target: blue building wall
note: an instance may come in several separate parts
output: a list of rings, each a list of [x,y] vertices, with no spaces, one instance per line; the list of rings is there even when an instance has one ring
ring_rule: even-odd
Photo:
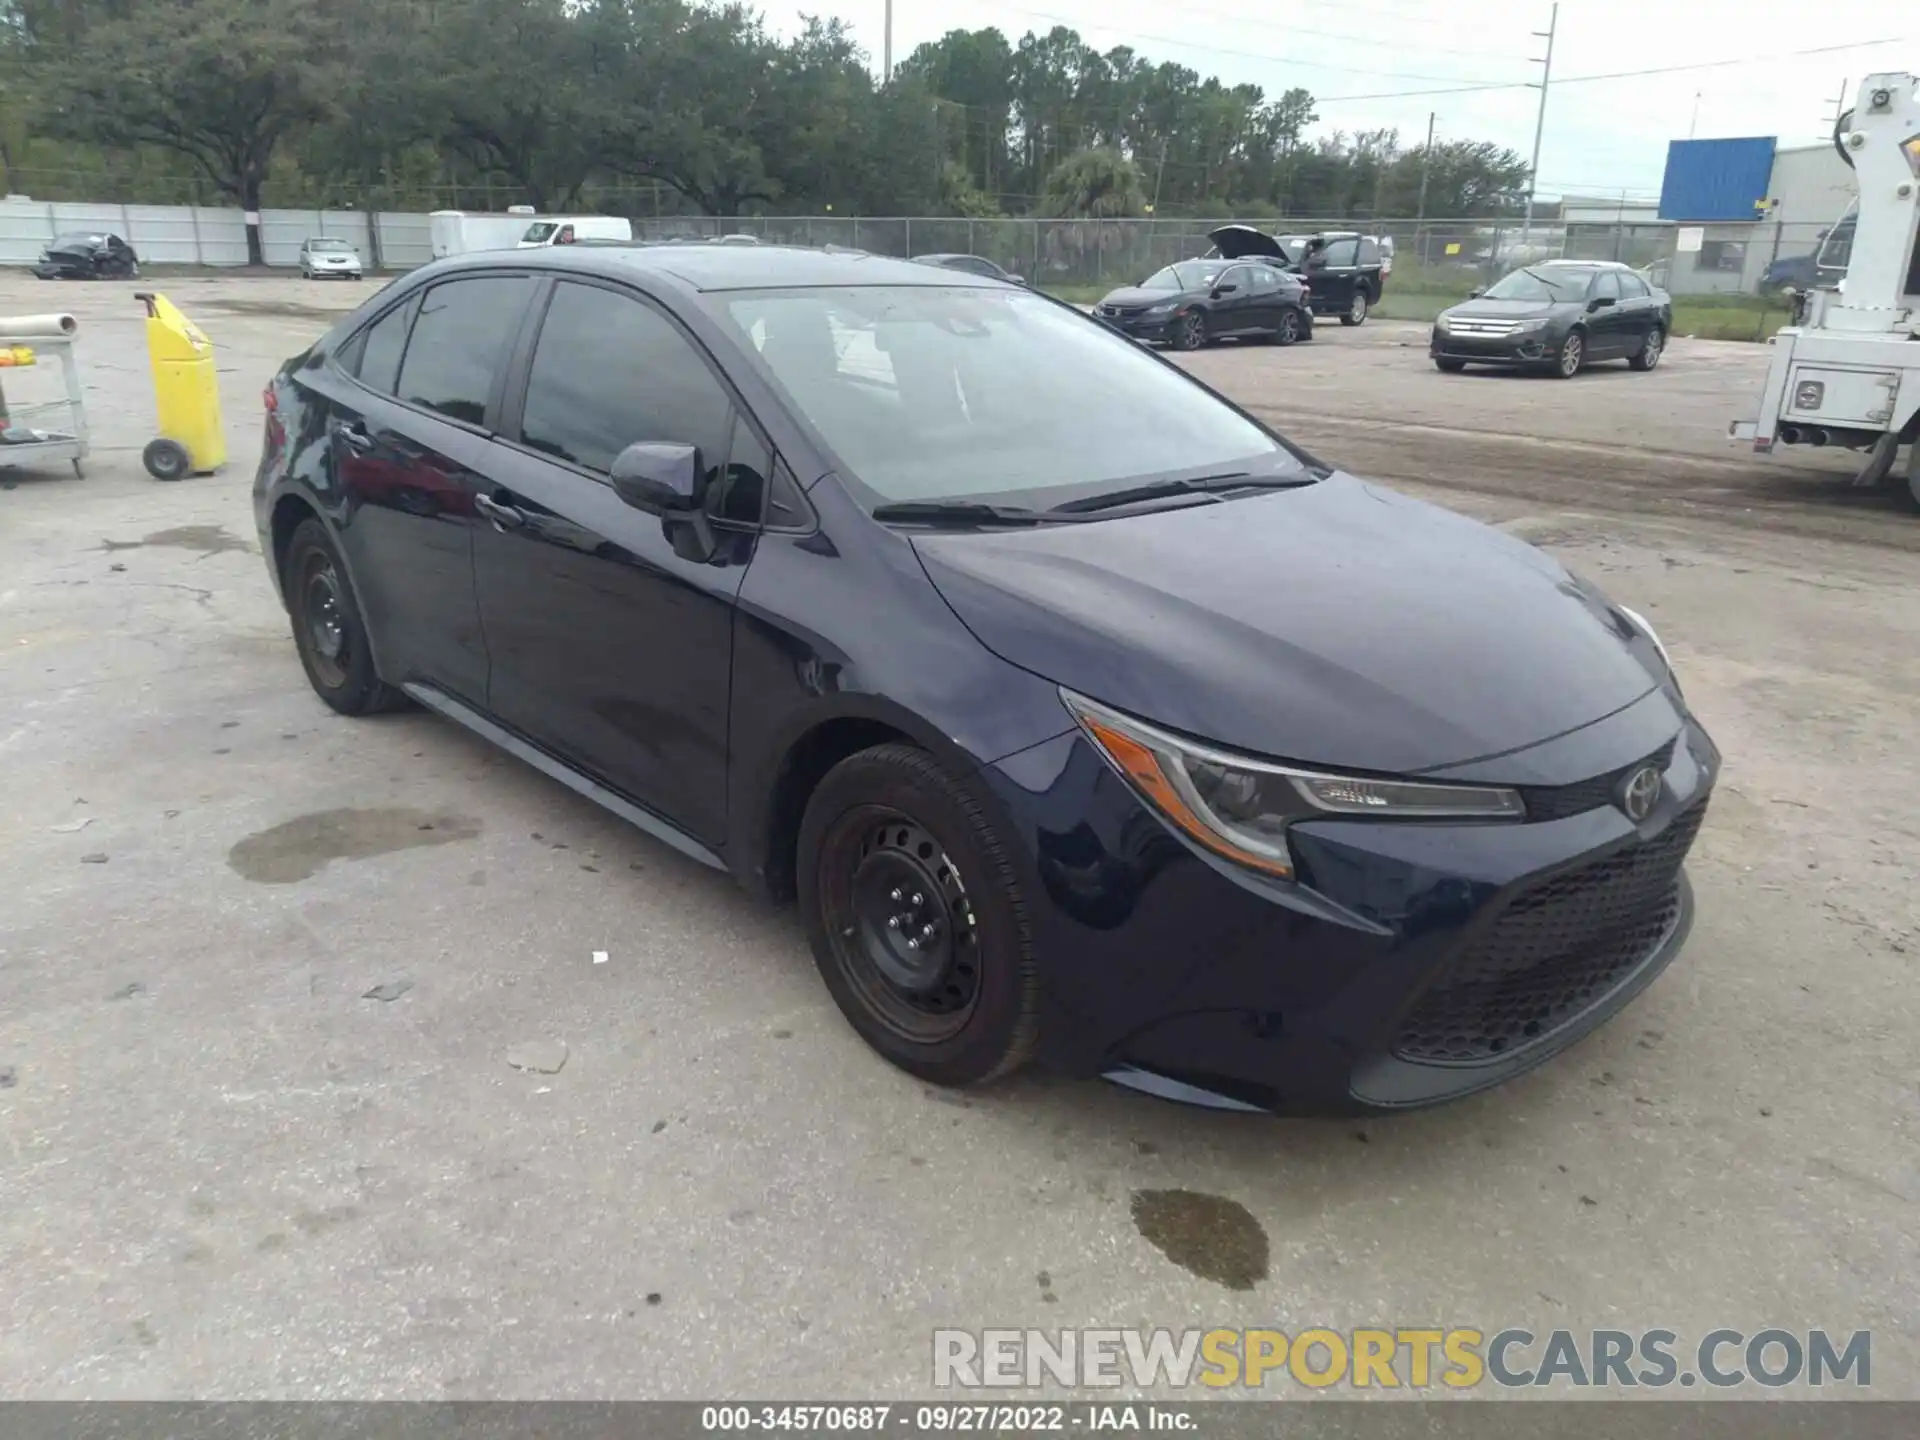
[[[1662,219],[1684,222],[1752,221],[1762,217],[1758,204],[1768,199],[1776,142],[1774,137],[1670,141],[1659,210]]]

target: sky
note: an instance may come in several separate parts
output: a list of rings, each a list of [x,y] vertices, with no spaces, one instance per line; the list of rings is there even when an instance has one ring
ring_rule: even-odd
[[[1539,193],[1657,198],[1669,139],[1769,135],[1786,145],[1821,140],[1830,129],[1837,97],[1875,71],[1920,71],[1920,17],[1908,0],[1560,0],[1539,173]],[[1396,127],[1408,148],[1422,143],[1432,111],[1437,139],[1490,140],[1530,156],[1540,92],[1530,88],[1413,95],[1402,93],[1490,83],[1538,81],[1550,12],[1548,0],[1327,0],[1311,5],[1220,0],[1026,0],[893,0],[894,60],[951,29],[996,26],[1013,38],[1064,23],[1101,51],[1125,44],[1152,61],[1171,60],[1226,82],[1259,84],[1270,96],[1301,85],[1318,99],[1319,131]],[[777,0],[765,9],[769,25],[791,35],[803,12],[843,18],[880,67],[885,29],[885,0],[817,0],[792,10]],[[1579,77],[1726,61],[1746,62],[1629,78],[1582,81]]]

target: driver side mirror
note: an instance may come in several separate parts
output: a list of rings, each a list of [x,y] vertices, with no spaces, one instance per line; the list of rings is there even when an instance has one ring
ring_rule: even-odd
[[[1485,293],[1485,287],[1476,287],[1470,290],[1468,298],[1477,298],[1481,296]]]
[[[1236,292],[1240,287],[1234,281],[1214,286],[1211,293],[1214,298],[1218,298],[1222,296]]]
[[[1615,298],[1608,296],[1597,296],[1590,300],[1587,307],[1589,312],[1596,312],[1604,308],[1610,307],[1616,304]]]

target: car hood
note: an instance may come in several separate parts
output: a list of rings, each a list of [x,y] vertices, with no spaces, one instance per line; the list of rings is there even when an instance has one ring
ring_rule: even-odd
[[[1197,297],[1205,292],[1201,290],[1173,291],[1135,287],[1121,287],[1104,296],[1101,304],[1128,306],[1152,305],[1180,301]]]
[[[1208,238],[1223,258],[1231,260],[1247,256],[1260,256],[1284,261],[1286,256],[1275,238],[1248,225],[1233,224],[1219,227],[1207,233]]]
[[[1580,309],[1580,302],[1548,302],[1529,300],[1500,300],[1476,298],[1448,308],[1444,313],[1450,318],[1501,319],[1521,320],[1552,317],[1566,309]]]
[[[1466,518],[1342,474],[1302,489],[1086,523],[1024,530],[916,535],[913,542],[936,588],[984,646],[1015,665],[1162,726],[1247,752],[1326,766],[1404,774],[1454,765],[1535,744],[1608,716],[1657,687],[1600,599],[1543,552]]]

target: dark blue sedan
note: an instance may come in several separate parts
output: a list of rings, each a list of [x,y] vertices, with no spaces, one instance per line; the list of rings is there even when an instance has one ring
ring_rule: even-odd
[[[852,1026],[892,1063],[940,1085],[982,1083],[1033,1060],[1183,1098],[1275,1110],[1414,1107],[1475,1091],[1536,1065],[1625,1007],[1680,951],[1694,904],[1683,869],[1719,765],[1648,623],[1525,543],[1324,465],[1158,356],[1046,296],[924,265],[844,253],[689,245],[487,253],[430,265],[380,292],[271,380],[255,503],[264,552],[312,688],[335,711],[360,716],[412,701],[441,713],[763,896],[797,899],[822,977]]]

